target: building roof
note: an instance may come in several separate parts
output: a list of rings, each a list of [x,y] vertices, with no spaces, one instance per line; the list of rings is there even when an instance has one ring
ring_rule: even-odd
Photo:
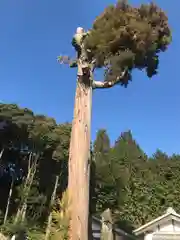
[[[135,230],[133,232],[135,235],[139,235],[154,228],[154,227],[158,227],[156,226],[160,225],[169,220],[173,220],[172,219],[180,222],[180,215],[176,213],[174,209],[170,207],[171,208],[168,208],[165,214],[149,222]]]

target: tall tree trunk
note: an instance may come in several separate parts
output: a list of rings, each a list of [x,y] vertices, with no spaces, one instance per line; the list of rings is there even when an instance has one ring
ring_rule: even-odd
[[[31,152],[30,154],[28,164],[28,172],[24,186],[23,191],[23,202],[21,202],[16,215],[15,222],[16,224],[19,221],[23,222],[25,219],[25,217],[27,209],[27,203],[30,191],[34,178],[37,168],[37,164],[39,156],[39,155],[36,156],[34,161],[31,166],[32,154]]]
[[[4,148],[3,148],[0,153],[0,160],[2,157],[4,152]]]
[[[14,183],[12,179],[10,187],[9,192],[7,203],[5,214],[3,224],[5,224],[7,220],[9,209],[9,207],[11,199],[13,187],[13,183]]]
[[[45,240],[48,240],[49,238],[51,226],[52,220],[52,207],[54,203],[56,195],[57,188],[58,186],[59,176],[56,176],[56,179],[53,192],[51,197],[50,208],[50,213],[48,218],[48,222],[46,230]]]
[[[3,148],[0,153],[0,160],[1,160],[5,149]]]
[[[72,129],[70,145],[69,162],[69,167],[68,192],[70,200],[71,207],[70,208],[71,215],[70,228],[70,240],[88,240],[88,228],[89,206],[89,182],[90,160],[90,144],[91,122],[91,116],[92,94],[92,88],[91,84],[90,75],[87,75],[78,77],[75,100],[74,117],[72,125]]]
[[[21,210],[21,221],[23,222],[25,219],[27,208],[27,198],[26,201],[25,201]]]
[[[23,196],[22,195],[23,199],[23,203],[21,199],[17,212],[14,222],[15,224],[19,221],[22,216],[22,211],[24,207],[24,203],[26,192],[27,187],[31,172],[31,164],[32,156],[32,152],[30,152],[28,160],[28,171],[27,175],[23,188],[22,192]]]
[[[39,156],[37,156],[36,155],[35,160],[31,168],[30,169],[30,174],[29,178],[27,182],[27,188],[25,192],[25,197],[22,208],[21,213],[21,221],[23,222],[25,219],[26,214],[27,210],[27,203],[29,195],[31,188],[34,178],[34,177],[36,173],[37,168],[37,164]]]

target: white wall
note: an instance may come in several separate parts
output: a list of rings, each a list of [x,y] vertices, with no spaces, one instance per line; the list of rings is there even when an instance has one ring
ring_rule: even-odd
[[[152,240],[153,233],[149,233],[145,235],[144,240]]]
[[[156,232],[160,233],[163,232],[161,233],[176,232],[180,232],[180,223],[176,221],[175,220],[173,225],[172,222],[173,221],[169,221],[165,223],[160,225],[160,226],[155,228],[155,229],[152,230],[152,232],[145,234],[144,239],[145,240],[152,240],[153,236],[153,233],[158,233]]]
[[[168,223],[163,224],[160,226],[160,230],[158,231],[162,232],[161,231],[165,232],[164,231],[166,232],[169,231],[173,232],[171,231],[174,231],[174,226],[173,228],[172,220],[170,221],[166,222]]]
[[[175,231],[179,231],[180,233],[180,223],[178,222],[174,222],[174,229]]]

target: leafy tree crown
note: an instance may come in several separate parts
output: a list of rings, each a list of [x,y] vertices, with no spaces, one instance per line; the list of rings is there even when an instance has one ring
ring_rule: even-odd
[[[121,85],[127,86],[132,77],[131,76],[132,70],[135,69],[145,70],[148,77],[151,77],[157,73],[159,61],[159,53],[166,50],[171,41],[171,33],[170,28],[168,25],[168,19],[164,11],[159,8],[158,6],[153,3],[146,5],[143,4],[138,7],[134,7],[127,3],[127,1],[119,1],[114,5],[107,7],[101,15],[96,18],[88,35],[85,40],[85,47],[90,50],[88,53],[88,57],[90,61],[96,59],[96,67],[105,68],[105,81],[112,81],[117,79],[125,69],[128,70],[126,76],[121,81]]]

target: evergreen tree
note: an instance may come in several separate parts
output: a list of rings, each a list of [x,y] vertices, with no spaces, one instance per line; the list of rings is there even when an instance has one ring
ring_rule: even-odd
[[[69,63],[70,67],[77,67],[77,84],[75,100],[74,115],[70,145],[68,186],[72,207],[72,219],[70,225],[70,239],[88,239],[88,234],[89,190],[89,178],[90,166],[89,162],[90,156],[91,109],[92,105],[92,89],[103,88],[110,88],[119,83],[126,87],[132,78],[132,69],[145,69],[148,77],[152,77],[153,75],[157,74],[159,62],[159,53],[166,50],[171,41],[171,32],[168,23],[167,15],[157,6],[153,3],[146,5],[142,5],[139,7],[133,7],[125,1],[118,1],[117,4],[107,7],[101,15],[96,18],[91,29],[86,33],[82,27],[78,27],[72,40],[72,44],[76,52],[76,60],[71,60],[68,56],[58,58],[60,62]],[[95,81],[94,76],[94,71],[98,68],[103,68],[105,77],[103,81]],[[73,191],[75,187],[84,190],[77,192]],[[76,207],[79,203],[84,211]]]

